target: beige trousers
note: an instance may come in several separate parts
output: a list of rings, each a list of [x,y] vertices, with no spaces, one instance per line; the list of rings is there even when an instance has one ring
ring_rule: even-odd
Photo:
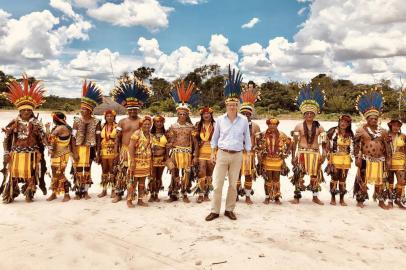
[[[221,150],[217,152],[216,162],[213,173],[213,177],[214,193],[211,208],[211,212],[218,214],[220,213],[222,196],[223,187],[226,175],[228,174],[229,185],[228,188],[226,202],[226,211],[233,211],[236,205],[237,191],[236,187],[240,172],[242,163],[242,152],[232,154]]]

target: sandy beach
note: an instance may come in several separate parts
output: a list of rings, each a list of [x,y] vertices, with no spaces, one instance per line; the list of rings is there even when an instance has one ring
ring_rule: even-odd
[[[293,188],[286,176],[281,179],[282,205],[264,205],[263,178],[257,179],[254,185],[253,205],[249,206],[239,201],[235,210],[238,220],[232,221],[223,216],[211,223],[203,220],[210,211],[210,203],[196,204],[196,197],[192,197],[192,203],[150,203],[148,208],[137,207],[128,210],[124,201],[113,205],[110,198],[98,198],[101,169],[98,165],[92,167],[93,185],[90,190],[91,199],[62,203],[60,198],[49,203],[38,189],[33,203],[27,204],[21,194],[12,205],[0,204],[0,269],[98,269],[317,269],[402,269],[406,267],[406,213],[396,208],[386,211],[382,210],[370,199],[364,209],[358,209],[352,196],[352,188],[355,172],[353,167],[347,180],[347,207],[329,205],[330,196],[328,182],[322,184],[321,198],[325,205],[319,206],[311,203],[311,192],[304,193],[300,205],[292,205],[288,202],[293,196]],[[279,128],[288,135],[298,120],[283,120]],[[17,113],[11,112],[0,112],[0,127],[4,127]],[[160,198],[166,199],[170,175],[164,172],[165,192],[160,192]],[[51,121],[48,113],[39,113],[44,123]],[[337,124],[333,122],[322,122],[322,126],[327,129]],[[256,120],[263,131],[266,127],[264,120]],[[171,118],[166,120],[166,128],[176,120]],[[0,159],[2,163],[3,152],[1,148]],[[46,180],[49,187],[50,180],[47,175]],[[72,123],[72,115],[67,122]],[[1,132],[0,141],[5,136]]]

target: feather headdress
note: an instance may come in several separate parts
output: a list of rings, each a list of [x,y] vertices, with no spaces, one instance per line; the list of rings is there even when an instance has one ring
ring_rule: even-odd
[[[21,83],[15,80],[11,81],[7,86],[9,90],[7,94],[7,99],[16,106],[18,110],[26,109],[30,109],[32,110],[39,107],[45,102],[44,95],[45,91],[42,86],[40,81],[37,80],[32,82],[30,85],[28,75],[23,74]]]
[[[248,89],[244,91],[243,92],[241,95],[241,100],[242,104],[240,110],[240,112],[249,112],[252,114],[254,110],[254,106],[256,102],[258,99],[258,93],[255,88],[253,89]]]
[[[239,103],[240,99],[241,90],[242,74],[238,70],[237,74],[234,68],[231,72],[231,68],[229,64],[229,72],[228,78],[226,81],[226,85],[224,91],[225,101],[226,103],[231,102],[235,102]]]
[[[195,84],[189,82],[186,87],[184,80],[181,81],[181,82],[176,85],[176,89],[173,89],[171,93],[172,97],[174,101],[177,105],[175,110],[184,110],[189,112],[190,110],[189,106],[196,106],[198,103],[199,96],[195,93],[193,93],[194,87],[195,89]]]
[[[303,114],[307,112],[312,112],[316,114],[320,113],[325,103],[325,96],[323,91],[318,87],[313,88],[309,85],[307,85],[301,89],[300,90],[298,97],[296,99],[296,103],[300,110]]]
[[[376,87],[367,91],[363,92],[362,94],[357,97],[356,104],[356,109],[360,112],[358,113],[362,114],[365,119],[372,115],[375,116],[379,117],[382,113],[384,100],[382,91]]]
[[[90,81],[88,83],[85,79],[82,88],[81,108],[85,108],[91,111],[93,111],[95,107],[103,102],[103,96],[102,92],[99,88],[94,82]]]
[[[140,81],[136,77],[132,80],[124,80],[120,81],[118,86],[113,89],[112,94],[114,101],[122,105],[128,109],[140,109],[146,102],[150,94],[147,87]]]

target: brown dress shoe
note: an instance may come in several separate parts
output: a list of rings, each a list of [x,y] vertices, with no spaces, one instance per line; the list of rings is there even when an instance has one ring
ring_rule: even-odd
[[[204,195],[204,201],[211,201],[209,197],[209,195]]]
[[[225,211],[224,214],[226,216],[232,220],[236,220],[237,219],[235,215],[232,211]]]
[[[219,214],[214,213],[210,213],[205,219],[207,221],[211,221],[217,218],[219,218]]]

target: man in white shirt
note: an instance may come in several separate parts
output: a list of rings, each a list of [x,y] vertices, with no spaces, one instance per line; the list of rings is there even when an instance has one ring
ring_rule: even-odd
[[[236,203],[237,192],[236,187],[242,163],[242,151],[245,150],[248,154],[251,150],[251,141],[248,121],[246,117],[238,113],[239,99],[241,88],[240,84],[242,79],[240,73],[235,74],[235,71],[231,72],[229,67],[229,78],[226,84],[225,93],[226,113],[218,118],[215,125],[214,132],[211,142],[211,160],[215,165],[213,174],[214,188],[214,193],[211,208],[211,213],[206,217],[206,221],[210,221],[219,217],[221,205],[222,192],[225,178],[228,174],[229,183],[226,202],[225,215],[231,219],[236,220],[235,214],[233,213]]]

